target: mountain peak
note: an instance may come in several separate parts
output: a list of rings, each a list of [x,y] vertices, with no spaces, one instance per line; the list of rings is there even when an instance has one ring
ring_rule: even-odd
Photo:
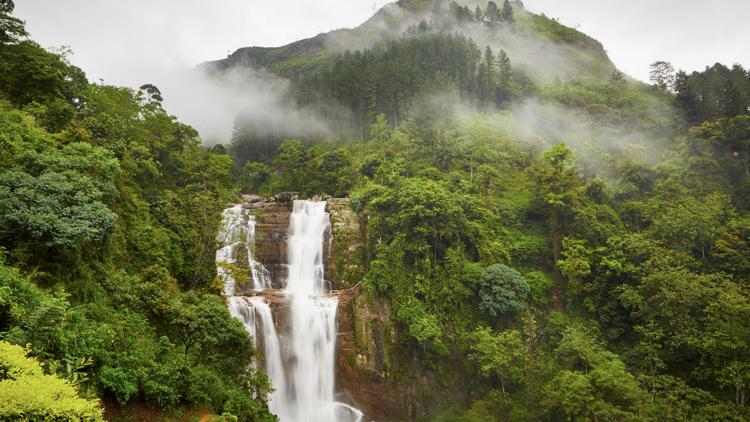
[[[508,2],[513,12],[513,22],[506,22],[494,17],[488,17],[490,8],[503,9],[504,2],[425,0],[400,0],[384,6],[365,22],[356,28],[335,30],[279,47],[247,47],[239,49],[225,59],[204,64],[209,68],[217,70],[244,68],[264,69],[283,77],[294,79],[303,73],[315,70],[338,55],[348,51],[360,51],[368,49],[379,43],[404,37],[410,29],[423,25],[432,33],[454,33],[461,34],[473,40],[482,51],[488,46],[495,51],[505,50],[512,60],[515,70],[538,82],[586,78],[607,79],[615,69],[600,42],[577,30],[563,25],[556,20],[527,11],[521,1]],[[477,9],[483,15],[477,16]]]

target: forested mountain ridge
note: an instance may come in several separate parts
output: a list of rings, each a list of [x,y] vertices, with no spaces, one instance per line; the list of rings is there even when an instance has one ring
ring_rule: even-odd
[[[406,120],[430,119],[437,115],[471,112],[493,113],[499,110],[510,110],[518,128],[530,136],[564,139],[571,133],[600,149],[613,153],[612,138],[627,139],[647,156],[656,156],[658,147],[677,120],[675,111],[667,98],[617,71],[599,42],[552,19],[526,11],[520,2],[482,2],[466,3],[432,0],[411,2],[402,1],[387,5],[361,26],[350,30],[339,30],[276,48],[252,47],[238,50],[227,59],[204,64],[201,69],[217,79],[229,78],[233,81],[257,80],[259,86],[275,76],[282,82],[280,113],[303,117],[308,129],[266,118],[263,112],[240,110],[235,123],[233,144],[236,158],[243,164],[247,159],[275,153],[280,141],[287,137],[310,140],[334,137],[370,137],[370,125],[382,113],[392,128]],[[593,130],[589,127],[594,120],[608,123],[605,128]]]
[[[349,51],[364,50],[372,47],[377,43],[400,38],[410,27],[417,27],[423,22],[430,27],[431,32],[452,32],[463,33],[472,38],[483,48],[487,45],[496,50],[504,49],[514,56],[518,56],[518,66],[539,67],[537,76],[550,80],[554,78],[569,79],[573,75],[564,67],[551,65],[556,59],[550,54],[564,54],[569,62],[581,61],[580,72],[575,78],[590,76],[608,78],[614,68],[601,43],[582,33],[545,16],[527,12],[520,1],[509,2],[513,8],[513,22],[502,22],[501,9],[489,16],[486,10],[487,2],[477,1],[412,1],[402,0],[386,5],[360,26],[352,29],[340,29],[278,47],[247,47],[239,49],[225,59],[204,63],[206,67],[221,70],[246,67],[263,68],[284,77],[293,79],[303,71],[307,72],[316,70],[337,55]],[[521,47],[534,47],[525,53],[520,51]],[[595,62],[601,62],[594,66],[590,64]],[[523,55],[526,61],[519,59]],[[542,70],[540,64],[546,64]]]

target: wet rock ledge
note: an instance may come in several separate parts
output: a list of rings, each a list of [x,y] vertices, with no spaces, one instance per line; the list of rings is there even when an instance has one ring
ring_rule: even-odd
[[[283,288],[283,284],[287,277],[287,241],[290,216],[293,209],[293,201],[300,198],[298,194],[293,192],[283,192],[270,197],[264,197],[256,195],[242,195],[242,206],[255,216],[256,221],[254,258],[263,264],[269,272],[275,288]],[[332,290],[347,289],[360,281],[364,270],[361,265],[362,231],[357,216],[350,207],[348,198],[322,198],[327,201],[326,210],[330,214],[331,227],[324,245],[325,276]]]

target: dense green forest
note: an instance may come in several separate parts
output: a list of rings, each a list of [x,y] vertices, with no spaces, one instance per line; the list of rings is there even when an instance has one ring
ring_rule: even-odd
[[[161,92],[151,84],[137,90],[93,83],[61,53],[50,52],[29,39],[9,0],[0,3],[0,420],[101,420],[106,409],[152,408],[171,418],[191,418],[199,407],[226,420],[274,421],[267,409],[268,379],[249,365],[256,351],[242,324],[229,316],[215,276],[214,254],[222,209],[242,192],[270,195],[283,191],[348,198],[366,228],[361,280],[347,280],[350,286],[361,284],[369,299],[387,301],[394,311],[399,355],[414,357],[448,384],[462,387],[440,413],[425,421],[747,421],[750,383],[750,72],[739,66],[714,65],[699,73],[674,72],[666,62],[653,65],[654,86],[631,80],[603,63],[607,77],[540,80],[515,64],[513,56],[428,21],[413,26],[397,39],[378,41],[370,48],[298,60],[304,72],[292,79],[300,102],[334,101],[344,107],[339,134],[328,139],[258,138],[238,120],[231,147],[204,148],[196,131],[163,110]],[[591,48],[591,40],[507,1],[472,9],[452,2],[433,12],[488,28],[530,28],[566,48]],[[541,105],[588,128],[578,131],[543,130],[518,116],[521,105]],[[400,361],[387,374],[398,381]],[[434,2],[411,1],[413,8]]]
[[[179,415],[184,404],[204,404],[209,411],[246,420],[262,420],[269,417],[263,400],[269,387],[264,376],[247,369],[253,355],[252,344],[241,323],[230,317],[214,283],[215,238],[224,205],[237,193],[230,175],[233,162],[229,156],[204,149],[194,129],[178,122],[161,108],[159,91],[148,85],[138,90],[88,83],[82,70],[70,64],[64,55],[51,53],[25,37],[24,24],[12,17],[13,3],[6,0],[0,6],[0,280],[0,420],[102,420],[100,398],[112,405],[143,402]]]

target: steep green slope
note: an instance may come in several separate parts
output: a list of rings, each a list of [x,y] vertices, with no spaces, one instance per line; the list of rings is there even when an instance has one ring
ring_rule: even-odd
[[[426,421],[561,421],[744,421],[749,417],[746,399],[750,362],[750,289],[750,259],[747,154],[739,149],[748,146],[750,115],[710,122],[678,135],[667,149],[668,159],[649,166],[626,154],[610,155],[604,166],[588,166],[563,143],[549,148],[519,135],[503,114],[459,119],[408,121],[391,130],[383,119],[377,119],[369,142],[320,143],[307,147],[292,139],[281,144],[279,155],[246,164],[240,173],[244,192],[300,191],[304,195],[348,195],[364,229],[361,263],[365,277],[350,281],[364,292],[360,300],[388,310],[387,330],[394,330],[382,344],[377,380],[404,394],[404,418],[419,416]]]

